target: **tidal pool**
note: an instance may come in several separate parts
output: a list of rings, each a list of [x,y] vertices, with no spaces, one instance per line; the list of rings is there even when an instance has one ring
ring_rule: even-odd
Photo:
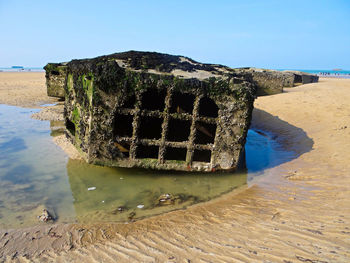
[[[53,143],[51,137],[62,133],[62,123],[35,120],[30,117],[36,110],[4,105],[0,105],[0,228],[15,228],[29,226],[38,224],[37,216],[41,214],[43,208],[47,208],[54,216],[57,222],[75,222],[86,223],[107,221],[112,222],[124,222],[187,207],[195,203],[207,201],[244,185],[255,176],[262,174],[264,169],[285,160],[291,159],[292,153],[286,151],[274,141],[272,135],[253,130],[249,130],[246,146],[246,170],[234,173],[210,174],[149,171],[145,170],[102,167],[88,164],[82,161],[69,159],[63,151]]]

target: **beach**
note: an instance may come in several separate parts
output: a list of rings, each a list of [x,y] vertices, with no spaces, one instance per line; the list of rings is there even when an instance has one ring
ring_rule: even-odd
[[[45,104],[55,102],[56,100],[47,96],[46,92],[45,79],[45,72],[0,72],[0,103],[5,104],[17,106],[27,107],[31,107],[35,108],[40,107],[41,104]]]
[[[4,104],[29,108],[42,109],[39,113],[33,115],[33,118],[40,120],[63,120],[63,102],[57,98],[47,96],[45,81],[45,72],[0,72],[0,104]]]
[[[286,89],[284,93],[271,96],[260,97],[255,100],[252,126],[276,134],[276,138],[286,149],[295,151],[297,158],[266,170],[263,176],[252,182],[247,186],[207,202],[194,205],[186,209],[171,212],[130,223],[78,224],[51,224],[22,229],[0,230],[0,259],[12,260],[21,262],[26,260],[68,262],[95,262],[119,260],[121,262],[317,262],[350,262],[350,151],[349,147],[350,135],[350,79],[320,78],[319,82]],[[10,73],[0,72],[0,103],[25,107],[50,109],[39,105],[59,102],[46,94],[44,73]],[[55,111],[57,119],[62,111],[62,101]],[[51,119],[51,115],[39,119]]]

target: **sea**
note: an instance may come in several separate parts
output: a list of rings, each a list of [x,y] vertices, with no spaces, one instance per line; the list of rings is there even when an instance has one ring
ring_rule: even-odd
[[[42,68],[44,67],[27,67],[16,66],[12,67],[0,67],[0,72],[43,72],[46,71]]]
[[[333,70],[317,69],[277,69],[275,70],[282,71],[290,70],[293,71],[299,71],[317,75],[321,77],[325,77],[342,78],[350,78],[350,70]]]

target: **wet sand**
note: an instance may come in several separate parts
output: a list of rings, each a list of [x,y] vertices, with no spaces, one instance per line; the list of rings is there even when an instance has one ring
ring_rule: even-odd
[[[285,93],[272,96],[261,97],[256,100],[252,125],[261,129],[274,132],[287,149],[293,149],[299,158],[266,170],[265,175],[246,187],[206,203],[195,205],[185,210],[176,211],[127,224],[105,224],[85,225],[77,224],[55,225],[41,225],[32,228],[13,230],[0,230],[0,259],[24,260],[28,258],[39,261],[78,262],[99,262],[103,261],[140,262],[350,262],[350,256],[350,103],[350,80],[321,78],[319,83],[309,84],[287,89]]]

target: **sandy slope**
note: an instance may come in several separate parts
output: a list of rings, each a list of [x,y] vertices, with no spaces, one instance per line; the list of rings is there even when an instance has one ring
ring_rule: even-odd
[[[285,93],[256,99],[253,125],[277,133],[277,139],[286,144],[288,148],[296,151],[298,158],[266,171],[266,175],[249,188],[242,189],[240,193],[231,193],[207,203],[128,224],[74,225],[62,225],[39,227],[23,230],[0,231],[0,257],[9,259],[22,260],[25,255],[39,261],[78,262],[90,262],[113,261],[117,259],[121,262],[310,262],[350,262],[350,89],[350,80],[330,79],[321,79],[320,83],[304,85],[296,88],[287,89]]]

